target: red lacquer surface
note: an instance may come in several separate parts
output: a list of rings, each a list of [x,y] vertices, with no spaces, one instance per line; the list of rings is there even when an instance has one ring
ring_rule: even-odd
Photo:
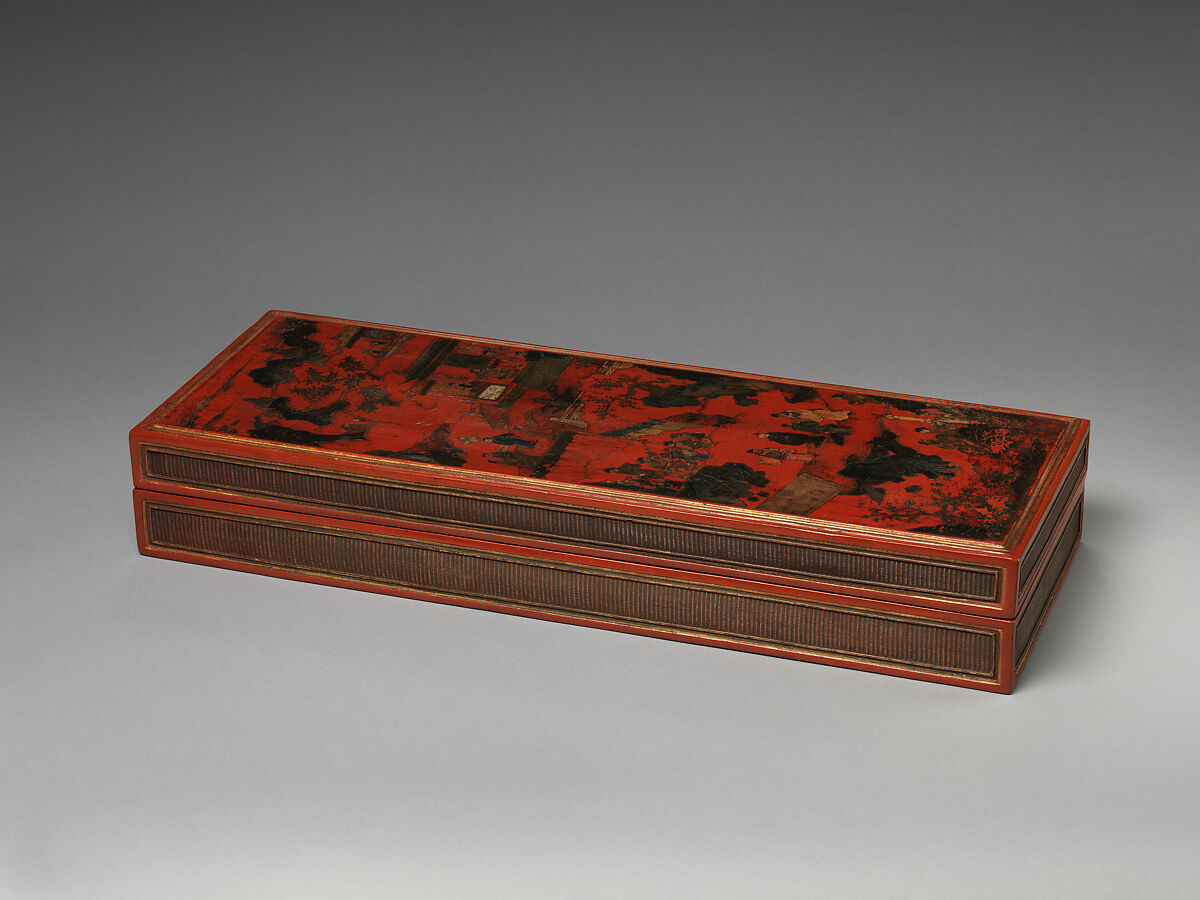
[[[605,487],[845,523],[987,541],[1005,540],[1043,469],[1066,438],[1069,419],[653,364],[618,360],[318,319],[279,316],[164,413],[158,424],[274,442],[441,465],[454,469],[532,477],[548,482]]]

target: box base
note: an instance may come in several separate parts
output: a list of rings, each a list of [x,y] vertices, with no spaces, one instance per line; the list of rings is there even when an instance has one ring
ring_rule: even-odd
[[[769,584],[742,577],[730,577],[494,543],[487,541],[136,489],[134,495],[139,547],[146,555],[644,635],[1005,693],[1010,691],[1071,561],[1080,533],[1081,501],[1061,523],[1048,564],[1026,607],[1016,619],[993,619]]]

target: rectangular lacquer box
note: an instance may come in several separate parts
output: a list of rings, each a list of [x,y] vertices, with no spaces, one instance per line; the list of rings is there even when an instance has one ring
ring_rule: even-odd
[[[269,312],[130,433],[130,445],[143,539],[150,553],[637,632],[1008,691],[1078,542],[1089,428],[1087,420],[904,395],[286,312]],[[289,565],[161,544],[145,521],[145,504],[171,497],[192,509],[252,509],[277,523],[304,521],[435,549],[466,546],[490,547],[482,572],[506,572],[504,596],[485,598],[461,585],[437,583],[427,566],[390,574],[323,569],[319,554]],[[563,586],[593,585],[586,611],[548,602],[554,587],[537,579],[549,559],[574,562],[557,576]],[[629,574],[644,571],[675,586],[628,596]],[[953,671],[929,664],[969,646]],[[859,647],[849,636],[863,627],[874,636]],[[689,598],[676,617],[666,595]],[[932,657],[900,652],[913,641]],[[737,585],[728,595],[702,586]],[[229,530],[232,518],[209,517]]]

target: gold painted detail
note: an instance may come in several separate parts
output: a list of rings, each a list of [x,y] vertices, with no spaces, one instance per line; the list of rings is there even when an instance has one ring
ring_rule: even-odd
[[[724,530],[695,528],[655,519],[614,515],[544,503],[495,498],[469,492],[452,492],[218,457],[143,447],[143,471],[156,480],[229,490],[261,497],[302,501],[340,509],[472,527],[519,535],[810,578],[856,586],[891,588],[994,605],[998,599],[998,571],[958,566],[905,557],[860,552],[818,544]]]
[[[801,473],[761,504],[759,508],[771,511],[784,512],[799,515],[804,515],[813,511],[840,493],[841,488],[837,485],[815,476]]]
[[[316,573],[400,589],[406,588],[524,608],[561,612],[602,621],[637,623],[703,636],[732,639],[838,657],[891,664],[911,669],[995,680],[1000,636],[997,630],[952,625],[924,618],[784,600],[757,593],[702,588],[690,583],[486,551],[453,548],[421,541],[386,537],[330,527],[296,524],[147,502],[145,522],[152,545],[234,561],[244,561],[286,571]]]

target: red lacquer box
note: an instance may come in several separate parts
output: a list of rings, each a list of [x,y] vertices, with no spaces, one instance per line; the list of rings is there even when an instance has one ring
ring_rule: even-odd
[[[130,433],[139,544],[146,554],[1005,692],[1010,691],[1079,543],[1088,431],[1086,420],[782,379],[284,312],[270,312]]]

